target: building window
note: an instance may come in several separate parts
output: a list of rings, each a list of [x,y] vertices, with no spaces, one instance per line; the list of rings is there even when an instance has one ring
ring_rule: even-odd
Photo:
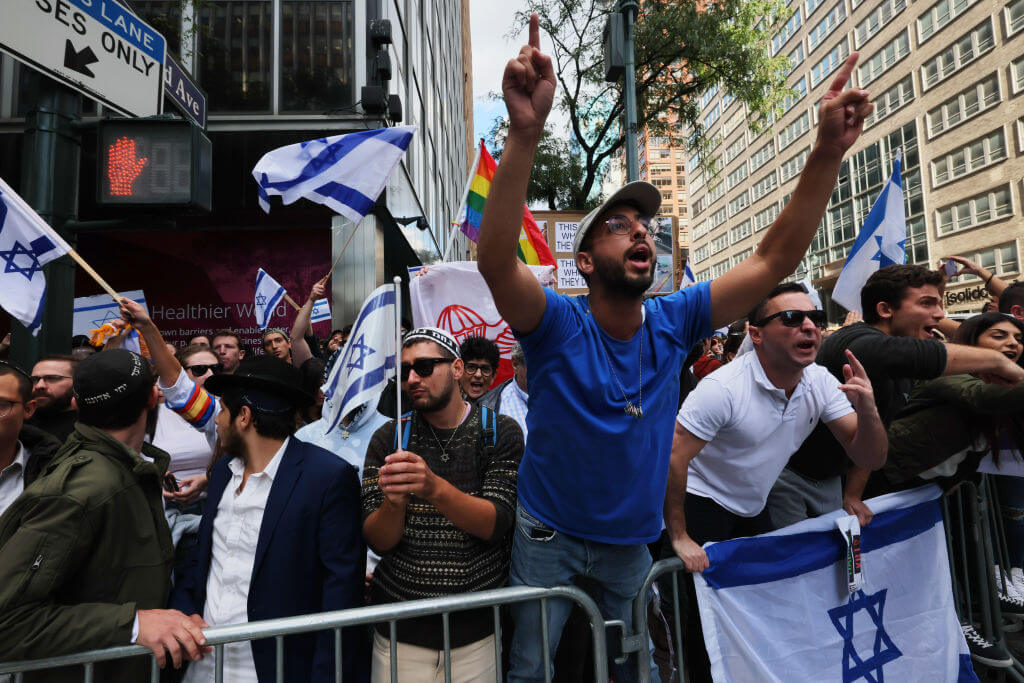
[[[783,149],[807,132],[810,128],[810,118],[809,113],[805,112],[779,134],[779,139],[778,150]]]
[[[906,6],[906,0],[883,0],[871,13],[856,26],[854,33],[855,46],[859,49],[892,20],[892,18],[904,10]]]
[[[780,169],[781,182],[784,183],[800,174],[806,164],[809,154],[809,149],[805,149],[800,153],[792,157],[783,163]]]
[[[741,193],[729,201],[728,206],[728,215],[731,217],[743,210],[750,204],[749,191],[744,189]]]
[[[884,73],[909,53],[909,29],[898,35],[895,39],[870,57],[863,65],[859,67],[860,87],[865,87]]]
[[[354,2],[348,1],[281,0],[281,54],[280,77],[281,96],[280,109],[286,112],[321,112],[353,104],[354,56],[351,43],[354,32]]]
[[[708,231],[712,230],[724,223],[727,217],[727,211],[725,207],[723,207],[711,215],[708,222]]]
[[[721,134],[723,138],[727,137],[741,125],[745,120],[746,115],[742,108],[729,117],[723,124],[721,128]]]
[[[966,34],[958,39],[950,46],[921,67],[924,90],[934,86],[963,68],[981,55],[992,49],[994,45],[994,36],[991,19],[987,19]]]
[[[753,251],[753,247],[749,247],[733,256],[731,259],[732,266],[734,267],[752,255]]]
[[[784,98],[782,104],[783,114],[787,113],[800,101],[807,95],[807,82],[805,76],[801,76],[793,86],[795,93]]]
[[[1000,278],[1020,274],[1017,248],[1015,242],[1008,242],[989,249],[963,255]],[[953,283],[968,282],[978,279],[974,274],[965,274],[952,279]]]
[[[721,198],[724,194],[726,189],[726,183],[719,181],[709,190],[707,197],[709,205]]]
[[[773,203],[765,209],[759,212],[753,216],[752,221],[754,232],[759,231],[771,225],[780,212],[779,204]]]
[[[1006,33],[1008,37],[1024,29],[1024,0],[1013,0],[1005,6]]]
[[[1007,158],[1006,136],[1002,127],[957,149],[943,156],[932,162],[933,188],[958,179],[975,171],[1000,162]]]
[[[273,42],[272,37],[272,3],[268,0],[232,1],[201,5],[198,23],[200,27],[199,69],[201,83],[208,95],[208,107],[211,113],[232,112],[271,112]]]
[[[715,82],[710,88],[702,94],[700,101],[700,108],[705,109],[712,99],[716,96],[719,91],[719,83]]]
[[[849,54],[849,48],[845,36],[825,57],[812,67],[811,74],[811,88],[816,86],[843,63]]]
[[[727,181],[727,189],[731,190],[732,189],[746,178],[748,174],[746,164],[742,164],[729,174]]]
[[[757,201],[776,188],[778,184],[776,172],[773,169],[768,175],[755,183],[751,188],[752,201]]]
[[[770,141],[755,152],[750,158],[749,163],[751,173],[755,172],[775,156],[775,145],[774,141]]]
[[[696,264],[707,259],[709,255],[709,250],[707,245],[705,245],[692,250],[692,259]]]
[[[721,113],[721,107],[720,103],[716,103],[709,113],[705,115],[702,122],[705,129],[709,129],[720,117]]]
[[[730,230],[730,242],[734,244],[751,235],[752,233],[751,223],[749,219],[742,222]]]
[[[793,34],[798,30],[802,23],[802,14],[799,6],[790,18],[786,23],[772,39],[772,55],[777,54]]]
[[[812,29],[808,35],[808,51],[812,52],[821,44],[823,40],[835,30],[846,18],[845,4],[843,0],[840,0],[818,24]]]
[[[787,75],[792,73],[804,60],[805,56],[803,43],[799,42],[796,46],[787,56],[790,62],[790,66],[787,72]]]
[[[895,85],[884,92],[874,100],[875,110],[865,121],[865,128],[884,119],[901,108],[914,99],[914,91],[913,78],[912,74],[907,76]]]
[[[978,0],[940,0],[917,18],[917,24],[919,39],[919,44],[924,42],[975,3]]]
[[[1023,90],[1024,90],[1024,55],[1012,63],[1011,68],[1012,90],[1015,95]]]
[[[937,234],[941,236],[955,232],[972,228],[983,225],[1012,215],[1011,193],[1009,185],[1004,185],[949,206],[939,209],[936,213]]]
[[[711,241],[710,246],[710,254],[713,255],[718,253],[725,249],[729,246],[729,239],[728,234],[723,234]]]
[[[729,259],[724,260],[712,265],[710,269],[710,277],[713,279],[717,278],[725,274],[729,268]]]
[[[673,182],[672,178],[663,178],[660,177],[656,178],[652,178],[651,181],[655,186],[672,186]]]
[[[825,0],[807,0],[806,5],[805,16],[809,18],[817,8],[823,4]]]
[[[727,147],[724,154],[725,158],[725,163],[729,163],[738,157],[747,146],[746,137],[745,135],[740,135],[734,142]]]
[[[933,138],[997,105],[1000,100],[998,74],[994,73],[968,88],[927,113],[928,131],[929,138]]]

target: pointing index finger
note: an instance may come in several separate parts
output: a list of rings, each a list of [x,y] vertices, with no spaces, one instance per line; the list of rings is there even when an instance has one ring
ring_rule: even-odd
[[[848,82],[854,68],[859,58],[859,52],[852,52],[849,56],[829,87],[829,91],[835,94],[841,92]]]
[[[866,372],[863,366],[855,356],[851,350],[847,349],[845,353],[850,363],[851,368],[854,372],[854,375],[860,377],[866,377]]]
[[[534,48],[538,49],[540,48],[539,25],[539,17],[537,13],[532,13],[530,17],[529,26],[529,45]]]

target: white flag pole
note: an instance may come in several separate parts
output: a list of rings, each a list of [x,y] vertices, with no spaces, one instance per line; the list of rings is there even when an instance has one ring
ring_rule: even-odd
[[[456,217],[460,216],[466,207],[466,204],[471,187],[473,178],[475,177],[481,157],[483,145],[483,139],[480,139],[475,156],[470,168],[470,172],[465,185],[459,209]],[[442,262],[448,262],[449,254],[454,243],[455,238],[460,231],[457,227],[452,226],[446,248],[442,258]]]
[[[402,448],[402,429],[401,420],[402,416],[401,403],[401,349],[402,343],[401,320],[401,277],[395,276],[393,280],[394,285],[395,303],[395,336],[396,346],[395,350],[396,408],[396,442],[398,448]]]

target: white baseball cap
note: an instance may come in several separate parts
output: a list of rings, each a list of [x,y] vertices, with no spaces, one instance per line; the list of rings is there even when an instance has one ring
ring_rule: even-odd
[[[586,234],[598,217],[611,207],[624,203],[635,203],[645,215],[653,217],[658,211],[662,200],[660,191],[653,185],[645,181],[634,181],[623,186],[600,205],[585,216],[581,221],[574,238],[573,251],[574,257],[578,255],[582,243]]]

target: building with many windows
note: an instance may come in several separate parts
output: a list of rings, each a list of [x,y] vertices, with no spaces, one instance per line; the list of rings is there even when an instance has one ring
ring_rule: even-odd
[[[143,289],[156,311],[206,310],[198,319],[153,318],[168,329],[251,326],[252,279],[256,266],[263,266],[300,302],[347,244],[347,250],[332,272],[334,326],[352,322],[368,292],[398,274],[408,279],[407,267],[439,259],[450,234],[473,152],[468,0],[208,0],[199,4],[176,0],[118,0],[166,36],[168,48],[208,96],[207,135],[212,142],[213,208],[208,212],[161,210],[136,212],[110,211],[96,205],[96,143],[88,125],[116,113],[82,97],[79,114],[83,122],[78,218],[98,227],[76,233],[79,249],[117,289]],[[259,210],[252,168],[262,155],[275,148],[302,141],[385,126],[416,124],[411,144],[375,206],[356,231],[352,223],[320,205],[302,200],[285,207],[275,198],[269,215]],[[32,107],[35,73],[5,54],[0,57],[0,174],[17,189],[21,182],[26,112]],[[364,86],[377,84],[401,105],[385,113],[361,100]],[[369,29],[374,19],[390,21],[390,40],[378,50]],[[76,295],[97,293],[92,282],[79,277]],[[456,237],[455,255],[469,251],[464,237]],[[285,306],[276,324],[286,324],[293,313]],[[225,309],[235,313],[217,318],[208,312]],[[165,114],[177,111],[165,100]]]
[[[648,181],[658,187],[662,196],[662,203],[659,215],[667,217],[673,217],[676,227],[678,247],[685,258],[689,244],[689,224],[686,200],[686,185],[685,152],[683,148],[673,146],[670,138],[645,134],[638,139],[639,179]]]
[[[717,176],[700,169],[696,158],[689,158],[688,192],[692,227],[691,266],[699,280],[716,278],[752,252],[793,191],[814,142],[818,103],[838,69],[853,50],[861,53],[851,84],[869,90],[876,108],[843,164],[825,216],[795,277],[810,277],[827,297],[858,232],[890,172],[895,152],[902,148],[907,227],[907,263],[932,264],[945,255],[967,256],[1008,280],[1020,277],[1024,230],[1024,0],[918,0],[796,0],[790,3],[793,15],[772,41],[775,53],[789,55],[793,66],[787,81],[796,93],[784,101],[782,113],[759,135],[746,126],[743,105],[716,91],[703,106],[714,123],[709,133],[720,137],[712,164]],[[978,278],[960,277],[947,288],[946,305],[949,312],[979,311],[982,303]],[[842,311],[830,302],[831,319],[836,320]]]

